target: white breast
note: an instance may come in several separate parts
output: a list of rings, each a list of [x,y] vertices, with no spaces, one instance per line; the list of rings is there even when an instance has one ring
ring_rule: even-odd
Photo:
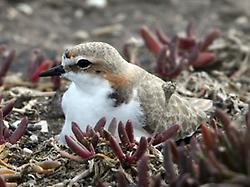
[[[103,117],[106,117],[108,125],[114,116],[120,121],[125,122],[129,119],[132,121],[136,131],[135,134],[139,136],[148,135],[142,128],[143,115],[142,111],[138,102],[136,90],[133,91],[133,97],[131,101],[127,104],[123,104],[117,107],[113,107],[114,105],[112,99],[108,98],[108,94],[112,93],[112,89],[108,81],[105,80],[94,75],[87,74],[83,75],[71,73],[67,73],[65,76],[73,81],[68,89],[63,96],[62,102],[62,106],[65,116],[65,123],[62,130],[60,134],[60,140],[63,144],[65,135],[73,135],[71,129],[71,123],[72,121],[76,122],[80,125],[81,129],[85,131],[87,125],[95,125],[98,120]]]

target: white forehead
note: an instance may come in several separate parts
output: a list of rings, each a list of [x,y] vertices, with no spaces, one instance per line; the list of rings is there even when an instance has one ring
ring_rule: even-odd
[[[62,57],[62,64],[63,66],[68,65],[76,64],[74,63],[76,62],[75,58],[70,58],[72,59],[66,58],[65,54],[63,54]]]

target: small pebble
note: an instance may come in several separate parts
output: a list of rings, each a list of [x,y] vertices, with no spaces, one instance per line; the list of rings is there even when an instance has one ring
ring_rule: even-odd
[[[23,148],[23,152],[28,154],[32,154],[33,152],[33,151],[27,148]]]
[[[37,123],[33,125],[35,126],[41,126],[41,132],[48,132],[48,124],[46,120],[42,120]]]
[[[17,128],[21,121],[22,120],[18,120],[16,121],[10,125],[13,126],[11,127]]]
[[[89,33],[83,30],[80,30],[76,31],[73,35],[76,39],[85,40],[83,39],[88,39],[89,37]]]
[[[19,13],[16,9],[12,8],[9,8],[7,11],[7,16],[6,14],[7,19],[12,20],[16,19],[18,17]]]
[[[23,3],[22,3],[18,5],[17,8],[19,11],[27,15],[32,15],[33,14],[33,10],[32,7],[27,4]]]
[[[40,131],[42,127],[40,126],[34,126],[34,124],[28,124],[27,130],[28,129],[30,131],[38,131],[39,130]]]
[[[101,9],[106,7],[107,5],[107,0],[86,0],[85,3],[86,6],[89,7],[93,7]]]
[[[240,25],[244,25],[248,24],[248,18],[245,16],[241,16],[237,18],[236,18],[235,22]]]
[[[120,34],[118,33],[122,33],[120,32],[124,29],[122,24],[112,24],[114,25],[109,25],[94,29],[91,33],[93,36],[99,37],[107,35],[111,35],[116,36]]]
[[[77,9],[74,13],[74,17],[78,19],[79,19],[83,18],[84,14],[84,13],[81,9]]]
[[[33,135],[30,136],[30,138],[33,143],[38,142],[38,136],[33,134]]]

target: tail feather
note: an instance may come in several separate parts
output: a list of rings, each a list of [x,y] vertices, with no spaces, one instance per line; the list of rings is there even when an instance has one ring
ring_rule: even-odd
[[[193,98],[189,98],[183,97],[175,93],[171,97],[168,103],[167,108],[168,118],[168,122],[177,123],[181,125],[181,128],[180,137],[183,137],[194,133],[199,126],[202,121],[206,121],[207,119],[207,112],[211,111],[213,106],[213,102],[211,100],[205,99]]]

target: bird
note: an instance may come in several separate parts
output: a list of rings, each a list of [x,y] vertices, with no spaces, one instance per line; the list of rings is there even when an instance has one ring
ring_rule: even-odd
[[[100,118],[105,117],[110,122],[114,117],[118,120],[124,123],[129,119],[133,124],[135,136],[138,137],[144,136],[149,137],[155,132],[160,132],[175,124],[180,124],[180,136],[187,135],[194,130],[201,121],[207,118],[207,111],[212,107],[212,103],[209,99],[187,98],[178,94],[176,90],[176,83],[171,81],[165,81],[134,64],[127,62],[115,48],[109,44],[102,42],[86,42],[67,48],[62,55],[62,63],[40,74],[41,77],[54,76],[61,76],[71,81],[71,84],[63,96],[61,105],[65,116],[65,122],[59,136],[59,141],[65,144],[65,135],[74,136],[71,129],[72,122],[78,123],[83,131],[88,125],[95,124]]]

